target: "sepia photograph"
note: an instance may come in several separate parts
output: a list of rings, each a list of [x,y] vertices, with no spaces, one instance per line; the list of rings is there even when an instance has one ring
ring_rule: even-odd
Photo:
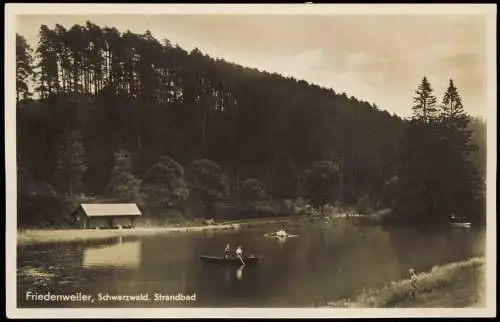
[[[496,316],[496,5],[297,5],[9,4],[6,8],[5,49],[5,80],[6,248],[7,313],[8,317],[284,317],[443,316],[461,317]]]

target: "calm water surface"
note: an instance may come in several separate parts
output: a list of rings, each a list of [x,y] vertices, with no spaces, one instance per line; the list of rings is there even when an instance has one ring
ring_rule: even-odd
[[[429,270],[434,266],[484,254],[485,237],[483,232],[460,228],[436,231],[422,231],[407,229],[390,229],[374,226],[353,226],[345,221],[338,221],[335,225],[322,223],[289,225],[287,231],[300,235],[283,241],[262,236],[279,228],[277,224],[262,225],[238,230],[210,231],[126,238],[114,238],[110,240],[23,246],[18,248],[18,306],[23,307],[176,307],[184,306],[205,307],[307,307],[323,305],[328,301],[354,296],[364,288],[381,286],[388,282],[403,278],[410,267],[420,271]],[[259,265],[240,268],[203,263],[196,255],[222,255],[226,243],[242,246],[244,253],[254,253],[264,257]],[[94,302],[35,301],[26,299],[26,292],[61,295],[79,293],[92,295]],[[149,301],[97,301],[99,295],[149,295]],[[195,301],[152,301],[156,293],[166,295],[196,295]]]

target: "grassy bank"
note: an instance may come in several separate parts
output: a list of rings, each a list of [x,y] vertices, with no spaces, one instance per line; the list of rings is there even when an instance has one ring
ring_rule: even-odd
[[[422,308],[432,307],[437,308],[451,308],[480,307],[485,305],[484,301],[485,283],[485,262],[484,258],[474,258],[467,260],[436,267],[429,272],[422,273],[418,275],[418,286],[415,303],[408,299],[409,279],[391,283],[380,289],[373,289],[362,291],[353,301],[347,300],[327,303],[331,307],[368,308],[409,308],[411,307]]]

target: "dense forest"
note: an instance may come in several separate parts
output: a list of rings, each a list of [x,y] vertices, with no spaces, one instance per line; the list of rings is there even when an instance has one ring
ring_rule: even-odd
[[[38,44],[32,49],[21,34],[16,37],[17,149],[18,175],[18,222],[20,226],[56,226],[70,224],[70,213],[81,200],[137,202],[148,218],[164,219],[181,218],[236,218],[293,214],[291,205],[308,204],[321,213],[327,205],[352,206],[366,212],[387,208],[393,209],[392,220],[409,223],[424,222],[438,223],[455,214],[479,221],[484,218],[485,122],[469,117],[464,111],[453,80],[439,103],[425,77],[417,89],[412,120],[405,120],[380,109],[376,105],[300,80],[241,66],[205,55],[198,48],[188,52],[168,40],[158,41],[148,32],[137,34],[88,23],[67,29],[60,25],[40,27]]]

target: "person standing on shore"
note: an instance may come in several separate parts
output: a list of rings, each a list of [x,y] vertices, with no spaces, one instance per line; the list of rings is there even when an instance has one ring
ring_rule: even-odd
[[[416,299],[417,282],[418,278],[413,268],[412,268],[409,270],[410,278],[409,297],[412,302],[414,302]]]

